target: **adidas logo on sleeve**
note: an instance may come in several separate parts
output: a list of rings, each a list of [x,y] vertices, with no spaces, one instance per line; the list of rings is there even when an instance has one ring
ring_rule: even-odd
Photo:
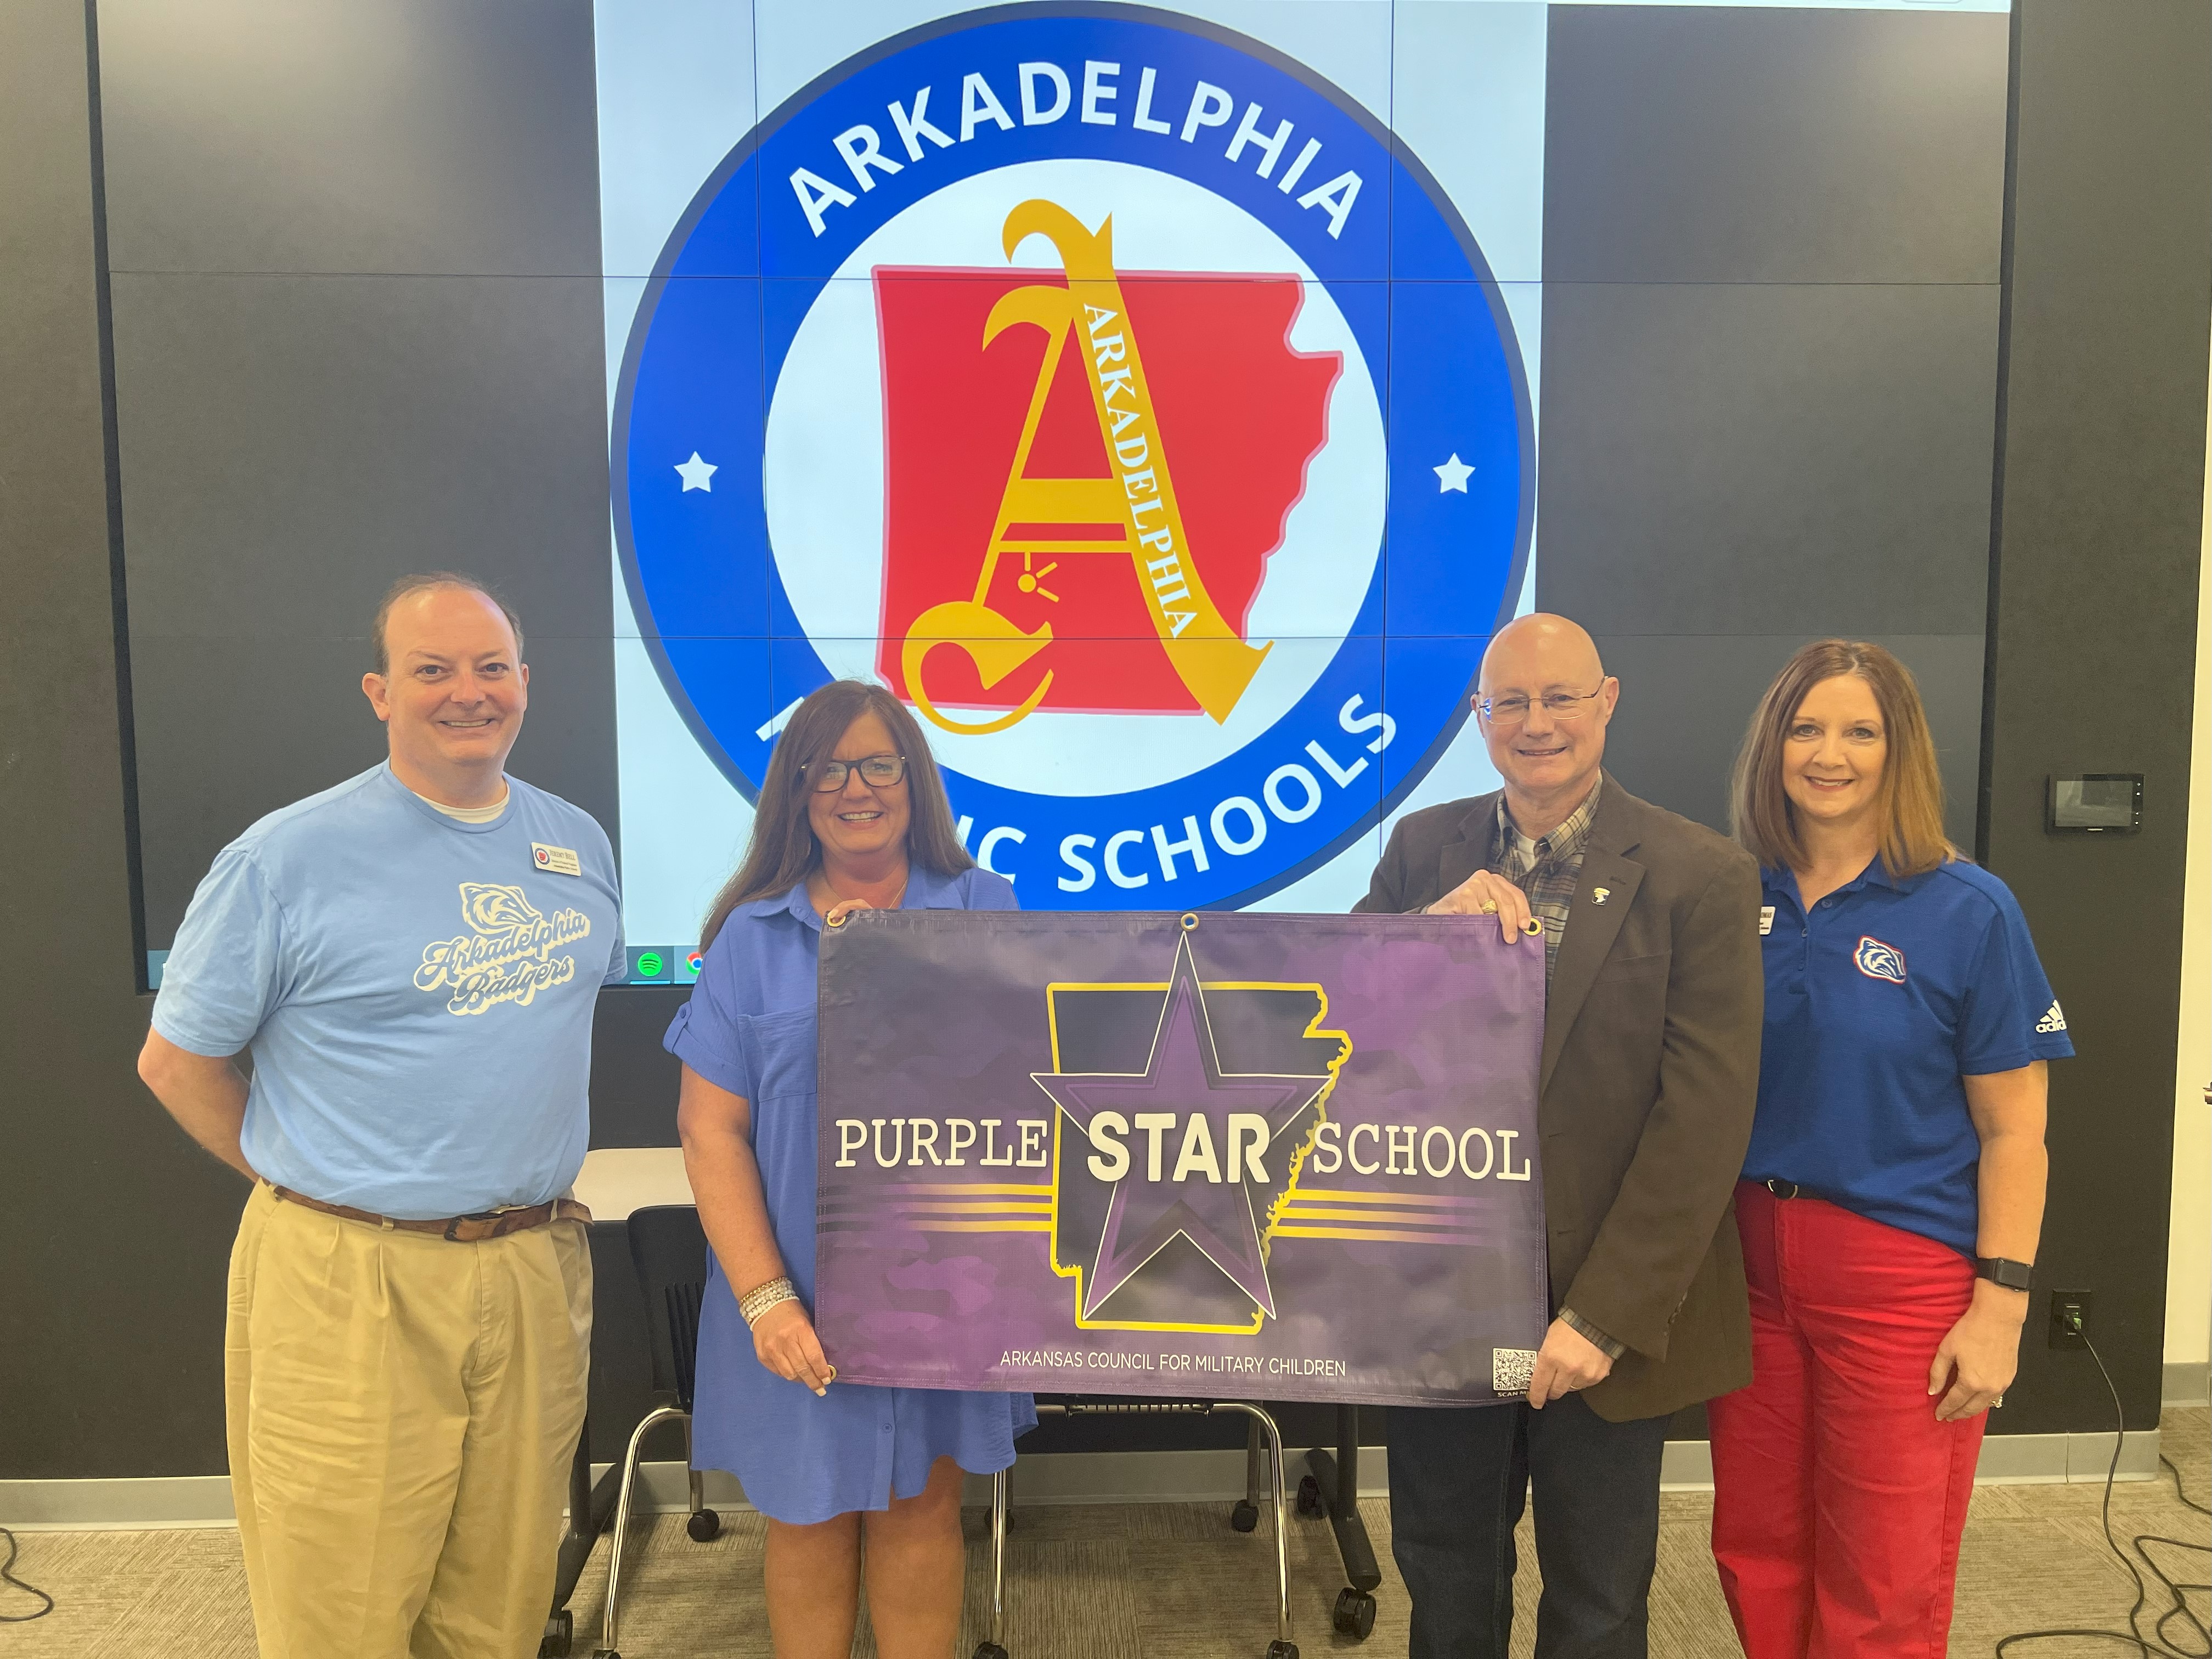
[[[2034,1029],[2039,1035],[2064,1032],[2069,1030],[2059,1001],[2054,1000],[2046,1012],[2037,1024]]]

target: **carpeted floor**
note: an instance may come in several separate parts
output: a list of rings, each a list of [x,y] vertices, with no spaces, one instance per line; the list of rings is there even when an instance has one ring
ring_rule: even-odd
[[[1273,1540],[1267,1523],[1250,1535],[1230,1529],[1227,1504],[1018,1508],[1010,1542],[1008,1649],[1018,1659],[1260,1659],[1273,1632]],[[33,1624],[0,1625],[3,1659],[150,1659],[175,1653],[201,1659],[252,1659],[252,1632],[235,1535],[225,1528],[158,1532],[45,1532],[23,1534],[17,1573],[56,1595],[56,1613]],[[1985,1486],[1977,1490],[1965,1541],[1952,1654],[1988,1656],[2000,1635],[2045,1626],[2122,1629],[2134,1586],[2105,1547],[2099,1522],[2100,1485]],[[750,1514],[727,1516],[721,1536],[707,1546],[690,1541],[678,1516],[659,1518],[626,1564],[621,1648],[627,1659],[769,1656],[757,1586],[763,1522]],[[1668,1494],[1652,1607],[1652,1652],[1662,1659],[1728,1659],[1737,1652],[1707,1549],[1710,1495]],[[1329,1631],[1329,1610],[1342,1582],[1325,1522],[1294,1520],[1289,1547],[1296,1638],[1306,1656],[1356,1648]],[[2212,1541],[2212,1523],[2176,1502],[2170,1480],[2117,1486],[2113,1530]],[[1362,1506],[1386,1571],[1374,1633],[1358,1650],[1383,1659],[1406,1650],[1406,1603],[1388,1559],[1388,1506],[1378,1500]],[[2203,1502],[2212,1464],[2206,1411],[2168,1409],[2162,1437],[2195,1499]],[[605,1601],[605,1552],[603,1546],[574,1596],[579,1656],[592,1651]],[[971,1653],[988,1594],[981,1512],[970,1511],[969,1623],[957,1659]],[[1524,1525],[1514,1652],[1531,1652],[1537,1584]],[[2118,1644],[2072,1639],[2036,1644],[2035,1659],[2113,1659]],[[2208,1577],[2204,1557],[2160,1551],[2173,1577],[2201,1583]],[[21,1610],[24,1599],[0,1590],[0,1613]],[[854,1653],[873,1659],[865,1630]]]

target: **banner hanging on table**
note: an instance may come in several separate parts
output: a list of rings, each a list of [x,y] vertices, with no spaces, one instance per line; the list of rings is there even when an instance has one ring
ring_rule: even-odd
[[[1254,914],[1098,915],[912,910],[860,913],[823,939],[816,1328],[845,1382],[947,1389],[1404,1402],[1491,1401],[1521,1389],[1548,1316],[1535,1113],[1544,994],[1541,942],[1503,943],[1494,925],[1466,918]]]

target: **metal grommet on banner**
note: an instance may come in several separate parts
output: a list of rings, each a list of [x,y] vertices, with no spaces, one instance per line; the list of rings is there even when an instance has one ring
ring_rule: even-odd
[[[831,928],[842,928],[850,915],[851,911],[841,911],[836,915],[825,918],[825,925]]]
[[[1196,913],[1185,913],[1181,918],[1180,925],[1184,931],[1193,931],[1199,926],[1200,920]]]
[[[1521,931],[1526,935],[1533,938],[1542,934],[1544,928],[1541,919],[1531,916],[1521,924]]]

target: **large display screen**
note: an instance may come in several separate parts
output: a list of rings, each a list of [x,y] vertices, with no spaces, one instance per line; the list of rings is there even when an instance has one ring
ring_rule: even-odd
[[[2002,0],[1627,7],[1571,0],[1223,0],[1173,9],[1081,0],[965,9],[922,0],[599,0],[590,21],[589,82],[456,38],[440,74],[533,75],[593,149],[605,393],[604,615],[514,547],[483,560],[523,608],[564,607],[560,646],[611,653],[594,717],[568,738],[605,759],[635,981],[696,977],[697,923],[741,851],[769,758],[798,701],[835,676],[879,679],[915,709],[942,767],[964,844],[1032,909],[1348,908],[1400,814],[1495,786],[1468,702],[1489,636],[1516,611],[1620,589],[1620,569],[1707,595],[1717,633],[1747,641],[1724,694],[1742,708],[1638,778],[1695,775],[1696,811],[1759,684],[1798,637],[1844,630],[1925,641],[1923,672],[1959,792],[1978,717],[1979,643],[1970,633],[1985,538],[2004,36]],[[1962,575],[1923,618],[1903,602],[1879,630],[1808,602],[1801,625],[1735,621],[1747,560],[1782,588],[1834,562],[1818,537],[1728,526],[1744,494],[1689,476],[1711,466],[1786,497],[1791,467],[1727,401],[1770,399],[1760,422],[1820,422],[1863,395],[1853,351],[1913,362],[1907,393],[1967,437],[1892,477],[1825,452],[1806,503],[1841,489],[1942,504],[1980,497],[1981,525],[1939,525]],[[185,762],[164,687],[190,678],[192,653],[134,608],[133,657],[150,979],[196,873],[258,800]],[[1705,385],[1790,289],[1866,286],[1862,253],[1909,290],[1966,238],[1956,310],[1798,326],[1786,394]],[[133,523],[134,453],[161,417],[132,385],[165,349],[155,308],[124,283],[117,303],[127,549],[134,592],[226,555]],[[1671,624],[1592,621],[1605,647],[1642,666],[1640,728],[1714,659]],[[1634,502],[1661,520],[1701,489],[1735,569],[1638,544]],[[1831,248],[1836,222],[1889,224],[1902,255]],[[495,465],[509,434],[477,424],[453,463]],[[1759,119],[1790,130],[1799,158],[1754,155]],[[1965,191],[1986,207],[1964,233],[1942,204]],[[113,102],[141,99],[123,37]],[[1632,286],[1643,320],[1606,320]],[[1641,433],[1601,428],[1632,408]]]
[[[1365,886],[1377,824],[1453,748],[1483,642],[1521,598],[1534,514],[1533,352],[1540,304],[1541,98],[1468,96],[1410,121],[1450,133],[1425,156],[1394,139],[1387,7],[1336,20],[1336,52],[1279,24],[1273,40],[1151,9],[1043,4],[926,21],[842,56],[799,19],[755,44],[760,112],[653,74],[716,9],[600,8],[600,125],[607,270],[639,273],[635,304],[610,307],[623,801],[626,835],[627,915],[641,938],[681,939],[722,878],[781,726],[799,698],[835,675],[880,678],[921,715],[970,848],[1034,908],[1346,907]],[[1471,8],[1450,46],[1506,93],[1541,86],[1542,42],[1511,9]],[[1455,201],[1435,169],[1483,185]],[[1341,85],[1292,51],[1332,62]]]

